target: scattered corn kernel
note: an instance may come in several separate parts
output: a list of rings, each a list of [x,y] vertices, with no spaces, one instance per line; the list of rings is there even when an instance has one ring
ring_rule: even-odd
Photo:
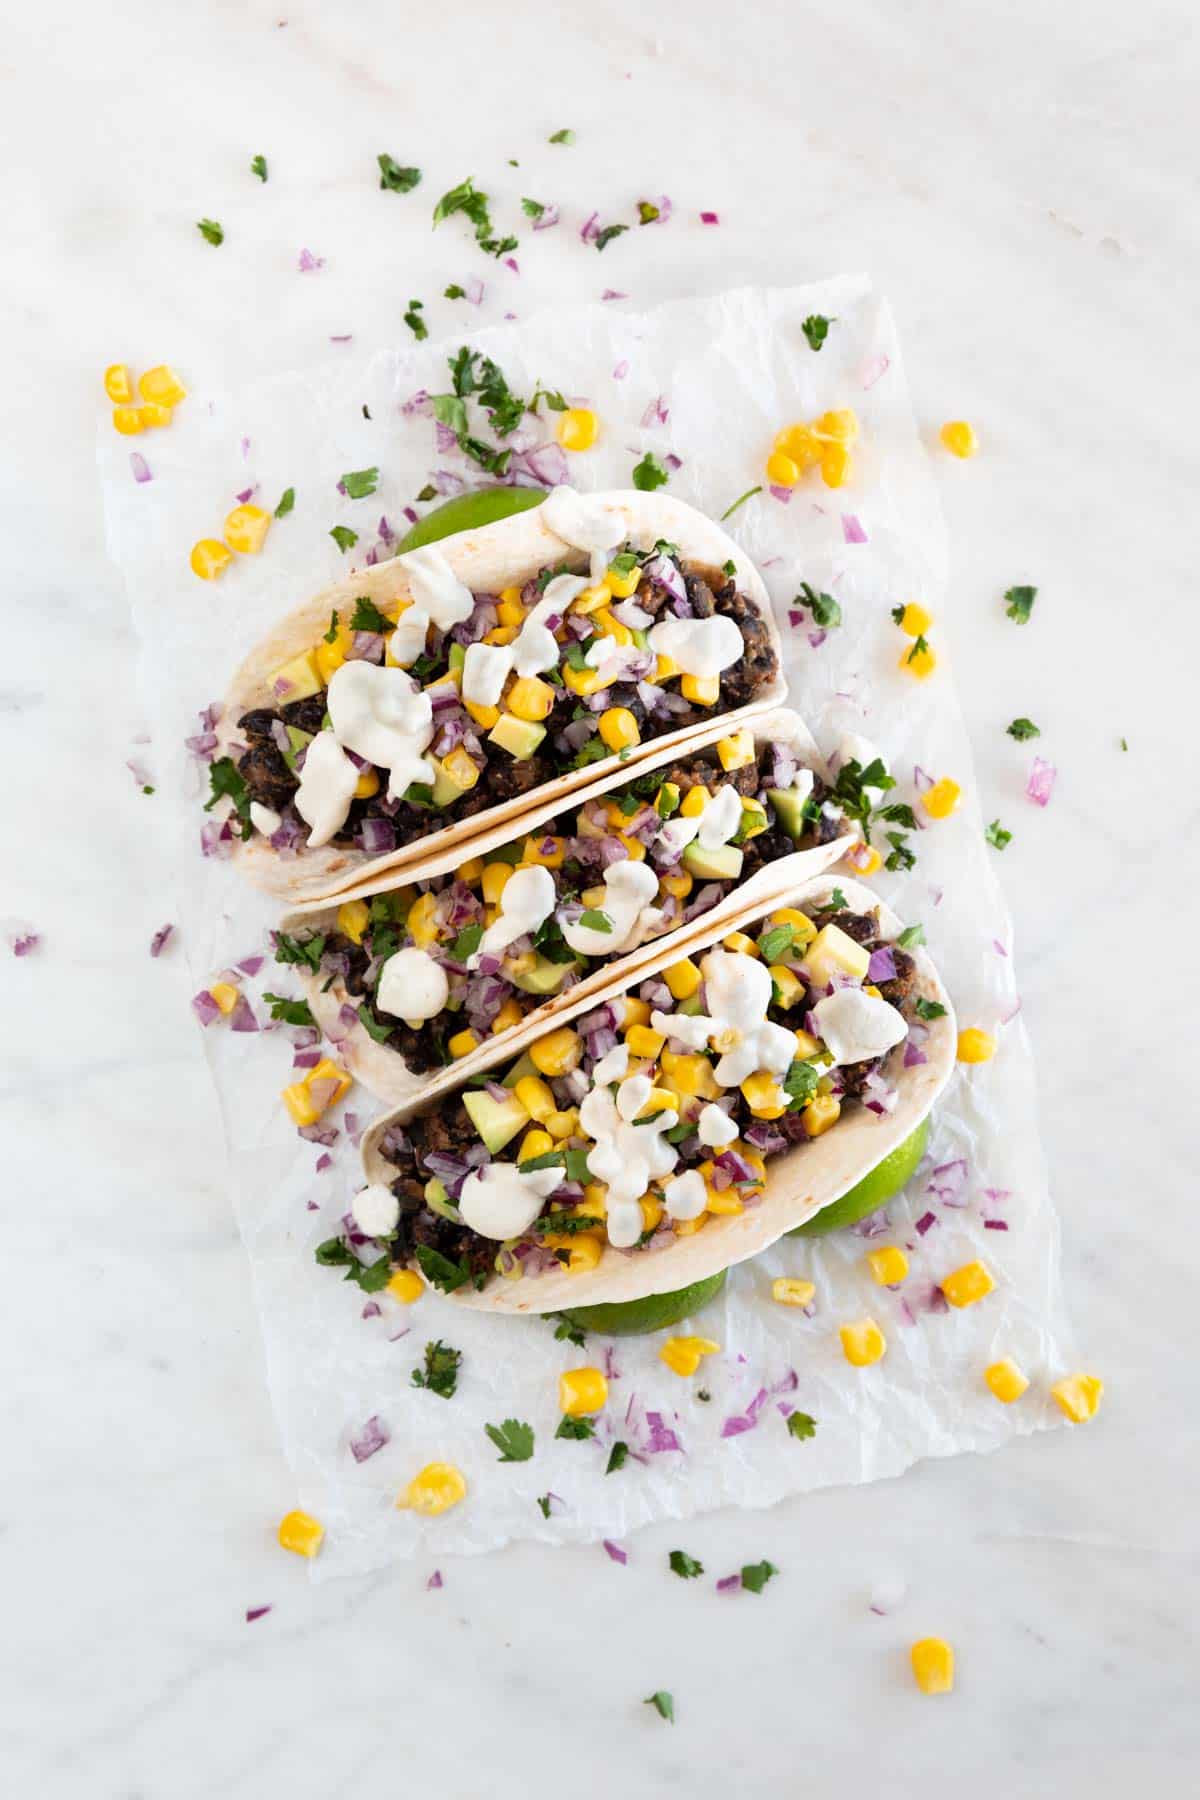
[[[467,1492],[467,1484],[461,1472],[453,1465],[445,1463],[432,1463],[425,1466],[409,1484],[396,1501],[397,1508],[412,1510],[425,1516],[437,1516],[460,1502]]]
[[[527,1131],[521,1145],[518,1158],[519,1162],[530,1160],[550,1153],[554,1147],[554,1142],[548,1131],[537,1126]]]
[[[961,797],[961,787],[950,778],[943,778],[926,791],[922,798],[922,806],[930,817],[939,820],[949,817],[958,807]]]
[[[239,989],[233,984],[226,982],[216,982],[210,987],[209,992],[223,1014],[227,1015],[231,1013],[236,1005],[239,997]]]
[[[847,449],[841,444],[834,443],[826,445],[822,452],[820,464],[822,478],[826,486],[835,489],[842,487],[849,479],[852,472],[852,459]]]
[[[223,530],[224,538],[230,549],[245,554],[258,554],[261,550],[271,524],[271,514],[254,504],[243,504],[233,509],[226,517]]]
[[[646,1194],[639,1202],[643,1232],[654,1231],[661,1222],[664,1214],[664,1209],[660,1200],[653,1194]]]
[[[603,1245],[599,1238],[593,1235],[576,1233],[569,1241],[567,1268],[569,1273],[579,1273],[590,1272],[598,1266],[603,1254]]]
[[[802,472],[820,461],[821,445],[812,428],[804,423],[798,423],[786,428],[777,435],[774,444],[775,450],[782,452],[792,460]]]
[[[652,1010],[649,1003],[637,996],[624,995],[609,1003],[615,1010],[616,1029],[626,1032],[636,1025],[649,1025]]]
[[[406,1305],[415,1303],[425,1293],[425,1283],[416,1271],[406,1268],[400,1268],[393,1273],[386,1284],[386,1291],[399,1302]]]
[[[171,422],[172,414],[171,408],[157,402],[144,402],[138,409],[144,430],[165,426]]]
[[[187,389],[173,369],[166,365],[158,365],[142,373],[138,383],[139,396],[145,401],[171,408],[187,395]]]
[[[559,416],[557,431],[558,441],[565,450],[576,452],[587,451],[595,443],[599,430],[599,419],[591,408],[569,408]]]
[[[663,973],[663,977],[673,997],[678,1000],[686,999],[696,994],[702,983],[701,971],[695,962],[688,957],[669,966]]]
[[[953,1690],[955,1661],[953,1647],[941,1638],[926,1638],[912,1644],[910,1654],[913,1675],[919,1688],[926,1694],[948,1693]]]
[[[530,1116],[539,1123],[544,1123],[557,1109],[555,1099],[547,1083],[538,1076],[525,1076],[516,1082],[513,1091]]]
[[[974,1260],[947,1275],[940,1283],[942,1292],[950,1305],[960,1308],[976,1303],[993,1291],[995,1283],[991,1273],[981,1261]]]
[[[450,1037],[447,1045],[452,1059],[459,1060],[468,1055],[478,1048],[482,1040],[471,1028],[464,1029]]]
[[[1029,1379],[1011,1358],[1004,1358],[988,1366],[984,1373],[985,1382],[994,1396],[1003,1403],[1012,1404],[1029,1388]]]
[[[470,701],[463,701],[465,708],[474,720],[486,730],[490,730],[498,723],[500,716],[500,710],[498,706],[480,705]]]
[[[754,1116],[758,1119],[769,1120],[780,1118],[787,1109],[788,1097],[770,1073],[758,1072],[746,1078],[741,1084],[741,1091]]]
[[[816,1288],[813,1282],[795,1278],[780,1277],[773,1280],[771,1292],[774,1301],[784,1306],[803,1308],[809,1305],[815,1297]]]
[[[817,437],[845,446],[853,445],[858,439],[859,426],[856,414],[851,408],[824,412],[813,423],[813,432]]]
[[[145,424],[140,407],[129,405],[118,405],[113,408],[113,424],[116,431],[123,435],[138,435],[144,430]]]
[[[562,670],[564,683],[568,690],[582,697],[586,697],[601,690],[606,684],[606,679],[601,670],[588,667],[581,670],[568,665]]]
[[[565,1025],[535,1040],[529,1049],[530,1058],[540,1073],[551,1078],[567,1074],[577,1066],[582,1054],[582,1043],[577,1033]]]
[[[859,1321],[841,1326],[839,1333],[844,1357],[854,1366],[868,1366],[880,1360],[886,1352],[886,1341],[883,1333],[874,1319],[869,1316]]]
[[[594,1367],[582,1367],[560,1373],[558,1385],[558,1400],[560,1412],[569,1417],[579,1417],[597,1413],[605,1406],[608,1396],[608,1383],[603,1371]]]
[[[908,1259],[904,1251],[896,1246],[886,1246],[868,1251],[865,1258],[877,1283],[882,1286],[893,1286],[903,1282],[909,1271]]]
[[[694,880],[690,873],[685,871],[678,874],[664,875],[660,877],[660,887],[665,894],[681,899],[686,898],[690,893],[694,884]]]
[[[597,628],[602,634],[613,638],[621,645],[627,647],[634,643],[632,629],[616,618],[608,608],[604,606],[594,614],[594,622]]]
[[[679,1220],[673,1222],[673,1232],[676,1237],[684,1237],[692,1235],[702,1229],[707,1222],[709,1215],[705,1212],[690,1220]]]
[[[123,364],[111,365],[105,370],[103,381],[105,391],[109,399],[116,404],[123,404],[132,401],[133,391],[132,380],[128,366]]]
[[[373,768],[367,768],[360,773],[354,791],[354,797],[358,799],[364,799],[372,797],[379,792],[380,782],[378,772]]]
[[[628,708],[607,708],[602,714],[599,723],[599,732],[602,739],[609,748],[615,751],[633,747],[640,742],[640,733],[636,718]]]
[[[942,445],[955,456],[965,459],[974,456],[978,449],[978,440],[975,432],[969,421],[960,420],[943,423],[939,434]]]
[[[1103,1396],[1104,1384],[1100,1378],[1081,1373],[1077,1373],[1063,1378],[1051,1386],[1050,1392],[1063,1413],[1073,1422],[1082,1423],[1094,1417],[1099,1408]]]
[[[915,639],[926,634],[932,626],[933,620],[932,615],[922,606],[914,602],[909,602],[904,607],[900,622],[900,629],[907,635]]]
[[[926,644],[917,643],[901,658],[899,668],[919,680],[927,679],[936,669],[937,661],[935,652]]]
[[[987,1062],[994,1056],[996,1046],[993,1036],[979,1028],[967,1028],[959,1033],[957,1045],[957,1059],[962,1062],[973,1064]]]
[[[769,482],[773,485],[789,488],[794,487],[799,480],[802,471],[795,461],[783,451],[774,450],[766,461],[766,471]]]
[[[859,875],[866,877],[875,874],[882,865],[882,856],[877,848],[860,841],[846,853],[845,859]]]
[[[318,1554],[324,1535],[324,1526],[317,1520],[303,1511],[295,1510],[284,1516],[278,1527],[277,1536],[280,1547],[310,1559]]]
[[[785,1009],[789,1009],[797,1003],[804,991],[802,983],[791,969],[785,964],[771,964],[769,968],[777,1003]]]
[[[712,1340],[697,1336],[671,1337],[661,1347],[659,1353],[660,1359],[677,1374],[686,1377],[695,1374],[703,1357],[720,1352],[720,1345]],[[682,1222],[677,1222],[675,1228],[677,1235]]]

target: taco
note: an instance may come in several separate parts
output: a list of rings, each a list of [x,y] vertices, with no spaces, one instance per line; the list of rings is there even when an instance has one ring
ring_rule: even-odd
[[[732,727],[783,699],[778,637],[765,587],[754,566],[718,526],[680,501],[636,491],[589,495],[559,487],[539,507],[365,568],[298,608],[245,658],[222,711],[211,769],[209,848],[229,849],[258,886],[296,900],[338,893],[362,877],[425,860],[544,800],[555,802],[614,767],[684,742],[718,718]]]
[[[702,927],[684,943],[654,957],[630,986],[609,988],[601,1003],[527,1039],[515,1063],[448,1097],[395,1109],[373,1123],[362,1143],[366,1186],[355,1196],[344,1234],[318,1246],[324,1264],[416,1266],[430,1282],[478,1309],[523,1314],[625,1302],[684,1289],[756,1254],[846,1192],[919,1127],[954,1067],[955,1027],[950,1000],[918,939],[860,882],[823,875],[791,889],[782,904]]]
[[[333,902],[309,905],[286,916],[274,940],[277,960],[294,965],[313,1013],[347,1070],[389,1105],[460,1084],[475,1068],[494,1062],[521,1032],[541,1029],[569,1003],[574,1007],[628,972],[716,909],[743,911],[751,900],[818,873],[854,842],[830,799],[819,754],[799,716],[781,708],[700,746],[687,745],[636,776],[623,773],[568,798],[556,815],[522,822],[522,836],[504,825],[422,867],[416,883],[394,873],[381,885]]]

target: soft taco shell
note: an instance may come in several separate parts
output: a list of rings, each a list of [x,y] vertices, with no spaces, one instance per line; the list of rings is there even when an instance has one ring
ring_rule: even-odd
[[[536,1277],[493,1278],[484,1290],[459,1289],[450,1298],[477,1310],[508,1314],[542,1314],[577,1306],[627,1302],[685,1287],[756,1255],[850,1189],[917,1128],[948,1081],[955,1063],[957,1030],[951,1001],[926,950],[911,949],[917,968],[916,992],[946,1008],[944,1015],[929,1024],[924,1063],[904,1069],[899,1051],[888,1071],[900,1094],[895,1111],[882,1118],[859,1106],[819,1138],[777,1154],[768,1161],[766,1190],[760,1202],[739,1215],[710,1218],[704,1229],[657,1252],[625,1253],[606,1245],[596,1270],[581,1274],[551,1270]],[[852,908],[865,912],[877,909],[882,935],[895,939],[903,924],[865,885],[845,876],[822,874],[773,893],[766,905],[818,906],[839,886]],[[365,1180],[388,1182],[391,1167],[380,1153],[379,1142],[390,1123],[403,1123],[423,1107],[409,1103],[374,1121],[362,1141]],[[731,929],[754,919],[765,908],[761,894],[751,905],[741,904],[734,920],[707,915],[687,939],[687,955],[698,955]],[[681,954],[679,942],[664,955],[660,945],[640,966],[592,997],[594,1005],[653,975]],[[515,1035],[510,1056],[536,1035],[525,1030]],[[794,859],[785,858],[771,867],[782,870]]]
[[[547,799],[551,809],[611,766],[608,761],[563,775],[533,791],[427,835],[374,860],[357,848],[332,845],[284,857],[257,833],[246,843],[235,839],[234,860],[255,885],[286,900],[299,901],[339,894],[370,870],[373,876],[428,860]],[[271,674],[320,639],[333,610],[347,610],[360,595],[380,605],[412,597],[403,556],[354,573],[300,605],[248,654],[231,683],[218,729],[218,756],[239,742],[237,721],[250,708],[274,705]],[[620,490],[591,496],[610,512],[624,517],[626,540],[647,550],[661,537],[676,545],[684,563],[715,569],[732,560],[738,585],[759,610],[778,659],[782,650],[768,592],[755,566],[721,527],[684,502],[659,494]],[[539,507],[440,541],[437,545],[460,580],[475,593],[494,593],[509,585],[521,585],[551,563],[586,567],[586,555],[566,544],[544,521],[544,507]],[[710,728],[708,718],[635,747],[619,765],[622,773]],[[754,703],[717,716],[727,728],[782,702],[787,686],[780,672]]]
[[[526,1014],[519,1025],[482,1043],[476,1051],[444,1068],[415,1074],[397,1051],[373,1040],[361,1025],[346,1026],[339,1015],[343,1004],[354,1004],[339,978],[326,988],[323,977],[299,967],[295,970],[317,1023],[336,1046],[339,1060],[375,1097],[394,1107],[420,1096],[453,1090],[474,1072],[514,1053],[525,1039],[596,1005],[604,992],[630,984],[644,964],[671,949],[670,962],[704,922],[742,914],[756,893],[769,901],[781,884],[793,885],[833,865],[849,840],[840,840],[779,859],[760,870],[702,916],[635,949],[618,963],[602,966],[573,987]],[[338,907],[348,899],[363,898],[452,872],[464,859],[461,848],[451,848],[432,861],[361,884],[329,901],[307,903],[286,915],[281,923],[284,931],[333,925]],[[823,760],[798,714],[784,708],[749,721],[757,742],[784,742],[795,748],[807,765],[824,772]],[[705,737],[673,748],[638,768],[642,774],[709,745],[725,732],[723,726],[711,726]],[[631,777],[624,764],[619,770],[558,803],[567,810],[623,784]],[[471,856],[484,856],[512,839],[514,821],[471,841]],[[516,822],[523,833],[535,832],[555,816],[548,804]]]

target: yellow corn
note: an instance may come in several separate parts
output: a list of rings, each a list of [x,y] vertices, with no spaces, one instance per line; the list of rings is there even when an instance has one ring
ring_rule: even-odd
[[[466,1496],[467,1484],[460,1470],[452,1464],[436,1462],[425,1466],[408,1484],[396,1501],[397,1508],[411,1510],[426,1516],[437,1516],[460,1502]]]
[[[637,720],[629,709],[623,707],[607,708],[602,714],[599,723],[599,733],[605,744],[614,751],[631,748],[640,742],[640,733]]]
[[[138,382],[138,394],[145,401],[171,408],[187,395],[187,390],[176,373],[168,365],[157,365],[143,373]]]
[[[550,1153],[554,1147],[554,1142],[548,1131],[536,1126],[526,1132],[519,1151],[518,1162],[530,1160]]]
[[[674,1372],[685,1377],[695,1374],[705,1356],[719,1353],[721,1346],[713,1340],[697,1336],[671,1337],[660,1347],[659,1358]],[[680,1225],[688,1222],[682,1221],[675,1224],[675,1232],[679,1233]]]
[[[561,868],[566,860],[566,839],[562,837],[534,835],[526,839],[522,854],[522,862],[527,866],[536,865],[551,868]]]
[[[720,694],[720,676],[703,677],[684,674],[681,681],[681,692],[685,698],[697,705],[712,706],[718,702]]]
[[[522,1009],[514,998],[509,998],[504,1003],[494,1017],[491,1024],[491,1031],[494,1035],[514,1028],[521,1023],[524,1016]]]
[[[915,647],[901,658],[899,667],[917,679],[923,680],[933,673],[937,665],[936,653],[927,645]]]
[[[370,919],[369,907],[363,900],[352,900],[341,905],[338,909],[336,920],[338,931],[357,945],[361,943]]]
[[[606,606],[612,597],[612,589],[610,580],[607,575],[602,581],[582,590],[570,606],[571,611],[584,615],[589,615]]]
[[[569,1240],[567,1269],[569,1273],[579,1273],[590,1272],[598,1266],[603,1254],[603,1244],[596,1235],[576,1233]]]
[[[554,687],[536,677],[517,678],[504,698],[506,709],[520,719],[528,721],[539,722],[548,716],[554,705],[555,692]]]
[[[564,683],[568,690],[582,697],[598,692],[607,684],[600,670],[589,667],[580,670],[568,665],[562,670]]]
[[[648,1025],[652,1010],[649,1003],[637,996],[625,995],[611,1003],[616,1013],[617,1029],[627,1032],[635,1025]]]
[[[442,767],[454,782],[459,789],[466,790],[474,786],[479,780],[480,770],[464,748],[459,745],[449,751],[442,760]]]
[[[661,684],[679,674],[678,665],[669,657],[660,653],[656,657],[655,669],[651,678],[654,683]]]
[[[939,820],[949,817],[958,807],[961,797],[961,787],[950,778],[942,778],[922,795],[922,806],[930,817]]]
[[[978,449],[978,441],[975,431],[968,421],[960,420],[943,423],[939,434],[942,445],[955,456],[965,459],[974,456]]]
[[[572,1107],[566,1110],[553,1112],[545,1121],[546,1129],[554,1139],[561,1142],[575,1135],[579,1129],[579,1114],[577,1108]]]
[[[1103,1397],[1104,1385],[1101,1379],[1087,1374],[1079,1373],[1062,1378],[1051,1386],[1050,1392],[1061,1410],[1067,1418],[1076,1423],[1086,1422],[1095,1416]]]
[[[955,1664],[953,1647],[942,1638],[925,1638],[912,1644],[910,1651],[911,1666],[916,1683],[924,1694],[949,1693],[953,1689]]]
[[[836,489],[846,484],[852,472],[852,459],[847,449],[841,444],[832,443],[826,445],[822,452],[820,463],[821,475],[826,486]]]
[[[756,755],[753,733],[748,727],[718,740],[716,748],[723,769],[728,772],[753,763]]]
[[[607,1186],[599,1183],[587,1183],[584,1188],[582,1211],[589,1216],[604,1217],[607,1212]]]
[[[800,479],[801,469],[792,458],[782,451],[774,450],[768,458],[766,464],[766,473],[769,481],[772,485],[793,488]]]
[[[818,437],[845,446],[853,445],[857,439],[859,431],[857,416],[851,408],[825,412],[813,422],[813,431]]]
[[[217,982],[210,987],[209,992],[223,1014],[227,1015],[231,1013],[236,1005],[239,997],[239,990],[235,985],[225,982]]]
[[[773,983],[778,992],[778,1004],[787,1009],[795,1005],[804,991],[802,984],[792,970],[783,964],[769,965],[769,973]]]
[[[223,536],[230,549],[245,554],[258,554],[261,550],[271,524],[271,514],[254,504],[243,504],[233,509],[225,518]]]
[[[458,1060],[466,1056],[478,1048],[482,1040],[472,1029],[466,1028],[450,1037],[448,1041],[448,1046],[452,1059]]]
[[[678,1113],[680,1106],[679,1096],[673,1090],[657,1086],[652,1088],[637,1116],[643,1120],[663,1111],[674,1111]]]
[[[303,1511],[295,1510],[285,1515],[278,1526],[277,1537],[280,1547],[310,1559],[318,1554],[324,1535],[324,1526],[317,1520]]]
[[[984,1372],[984,1379],[992,1394],[1003,1403],[1010,1404],[1019,1399],[1029,1386],[1029,1380],[1012,1358],[1004,1358],[988,1366]]]
[[[594,614],[594,622],[597,628],[603,635],[613,637],[618,644],[627,647],[634,642],[632,630],[614,616],[608,608],[604,606]]]
[[[759,1072],[746,1078],[741,1084],[741,1091],[756,1118],[767,1120],[778,1118],[787,1110],[788,1098],[771,1074]]]
[[[886,1341],[880,1328],[873,1318],[869,1317],[840,1327],[839,1335],[844,1356],[854,1366],[868,1366],[880,1360],[886,1352]]]
[[[772,1299],[782,1305],[801,1308],[808,1306],[815,1297],[816,1289],[814,1282],[793,1278],[780,1277],[772,1281]]]
[[[542,1124],[556,1109],[555,1099],[546,1082],[537,1076],[525,1076],[516,1083],[513,1091],[530,1116]]]
[[[510,643],[516,638],[518,627],[510,625],[498,625],[484,634],[483,642],[495,645],[505,645]]]
[[[663,973],[663,977],[673,997],[678,1000],[688,999],[698,991],[702,983],[702,974],[696,963],[689,958],[685,958],[669,966]]]
[[[710,799],[708,789],[701,784],[696,784],[687,791],[682,800],[679,809],[680,816],[690,818],[701,816]]]
[[[882,865],[883,859],[878,849],[860,841],[855,847],[846,853],[846,861],[850,863],[858,874],[865,877],[875,874]]]
[[[812,428],[804,423],[797,423],[780,431],[774,442],[774,448],[789,457],[802,472],[816,464],[820,460],[821,445],[815,436]]]
[[[599,419],[591,408],[569,408],[559,415],[556,435],[561,446],[570,452],[581,452],[590,449],[595,443],[599,430]]]
[[[663,1205],[656,1195],[647,1193],[639,1202],[642,1219],[642,1226],[643,1232],[654,1231],[661,1222],[664,1212]]]
[[[991,1034],[978,1028],[967,1028],[959,1033],[957,1044],[957,1060],[967,1063],[982,1063],[991,1059],[995,1052],[995,1041]]]
[[[501,603],[510,604],[521,604],[522,590],[513,584],[500,590],[498,598]]]
[[[458,879],[467,885],[473,887],[479,883],[482,877],[484,866],[483,857],[474,857],[468,859],[461,864],[458,870]]]
[[[365,799],[373,796],[379,791],[380,783],[379,776],[375,768],[368,768],[361,772],[355,786],[354,797],[358,799]]]
[[[120,435],[138,435],[144,430],[145,424],[140,407],[128,405],[118,405],[113,408],[113,426]]]
[[[666,1040],[663,1034],[646,1025],[636,1024],[627,1031],[626,1042],[632,1055],[656,1060],[664,1046]]]
[[[606,574],[605,580],[613,598],[620,599],[630,598],[637,591],[641,577],[641,565],[637,565],[624,576],[611,566]]]
[[[960,1308],[976,1303],[993,1291],[995,1284],[989,1270],[981,1261],[975,1260],[948,1274],[940,1283],[941,1289],[950,1305]]]
[[[754,940],[744,933],[740,932],[735,932],[727,935],[722,941],[723,948],[735,954],[743,954],[761,960],[758,947]]]
[[[797,1046],[795,1054],[797,1058],[802,1059],[812,1058],[818,1054],[821,1048],[820,1041],[811,1034],[801,1029],[797,1029],[794,1034]]]
[[[819,1094],[803,1108],[801,1116],[806,1135],[811,1138],[821,1135],[835,1124],[840,1116],[840,1100],[831,1094]]]
[[[465,708],[473,719],[482,727],[487,730],[492,729],[497,723],[500,717],[500,710],[498,706],[488,705],[479,705],[470,701],[463,701]]]
[[[582,1043],[577,1033],[565,1025],[535,1040],[529,1049],[529,1055],[540,1073],[551,1078],[565,1075],[578,1066],[582,1053]]]
[[[646,848],[638,839],[630,837],[623,832],[618,831],[615,835],[626,851],[627,860],[634,861],[644,860],[646,856]]]
[[[137,409],[141,418],[143,428],[148,429],[160,427],[167,425],[171,422],[172,414],[171,408],[156,402],[145,402]]]
[[[505,888],[514,871],[512,865],[504,862],[485,863],[481,876],[483,897],[489,905],[498,905]]]
[[[396,1270],[390,1277],[386,1285],[386,1291],[399,1303],[407,1305],[415,1303],[425,1293],[425,1283],[416,1271],[406,1268]]]
[[[505,590],[505,594],[513,597],[501,596],[497,608],[497,618],[500,625],[521,626],[525,617],[525,610],[522,604],[517,590]]]
[[[676,1053],[664,1049],[660,1061],[663,1074],[677,1093],[701,1099],[715,1099],[722,1091],[716,1081],[711,1064],[702,1054]]]
[[[694,884],[693,877],[685,871],[677,874],[664,875],[660,877],[660,887],[663,893],[679,899],[684,899],[689,895]]]
[[[133,391],[131,376],[127,364],[109,365],[102,380],[107,397],[116,404],[128,403],[132,399]]]
[[[710,1214],[720,1216],[729,1216],[739,1214],[744,1210],[743,1202],[740,1192],[733,1186],[722,1190],[709,1189],[707,1197],[707,1209]]]
[[[232,559],[230,550],[216,539],[202,539],[195,544],[190,553],[189,562],[193,573],[202,579],[209,580],[217,578]]]
[[[436,917],[436,896],[430,891],[419,896],[409,911],[406,924],[409,933],[418,947],[425,948],[437,940],[438,932]]]
[[[896,1246],[884,1246],[867,1252],[865,1259],[876,1282],[882,1286],[893,1286],[903,1282],[909,1271],[908,1259],[904,1251]]]
[[[579,1417],[597,1413],[605,1406],[608,1396],[608,1384],[604,1373],[596,1367],[582,1367],[560,1373],[558,1384],[558,1400],[560,1412],[568,1417]]]
[[[905,605],[900,622],[900,629],[907,635],[915,639],[926,634],[932,626],[933,617],[924,607],[914,602],[910,602]]]
[[[795,940],[809,942],[815,937],[816,933],[813,923],[807,915],[795,908],[781,908],[770,914],[770,923],[775,924],[787,924],[792,926]]]

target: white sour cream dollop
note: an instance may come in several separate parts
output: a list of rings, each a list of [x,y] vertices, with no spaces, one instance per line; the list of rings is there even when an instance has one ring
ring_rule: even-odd
[[[387,638],[385,662],[390,666],[410,667],[424,652],[430,620],[428,613],[421,606],[411,605],[401,613],[395,629]]]
[[[498,706],[505,683],[512,669],[512,651],[509,645],[492,645],[477,641],[466,648],[462,679],[462,693],[464,700],[481,707]]]
[[[595,581],[602,577],[608,566],[610,552],[618,548],[626,537],[626,524],[622,513],[610,511],[596,498],[582,494],[567,485],[552,489],[541,509],[541,517],[552,532],[573,547],[589,552],[591,577]]]
[[[399,799],[410,784],[431,784],[436,776],[432,765],[424,755],[433,735],[431,698],[401,669],[357,660],[344,663],[332,675],[327,692],[327,705],[335,739],[376,767],[390,770],[389,796]]]
[[[781,1077],[795,1058],[796,1042],[794,1031],[771,1022],[767,1016],[772,996],[772,979],[768,969],[758,958],[716,950],[705,956],[701,965],[709,1014],[684,1015],[652,1011],[652,1026],[697,1051],[707,1047],[711,1039],[717,1047],[727,1046],[713,1071],[721,1087],[735,1087],[757,1070]]]
[[[649,1077],[633,1076],[621,1082],[615,1098],[606,1086],[594,1086],[580,1105],[580,1127],[594,1141],[588,1152],[588,1165],[594,1179],[607,1185],[607,1232],[610,1243],[616,1248],[629,1248],[637,1243],[643,1228],[639,1202],[653,1180],[671,1174],[679,1158],[675,1148],[663,1135],[679,1121],[675,1110],[664,1110],[642,1125],[632,1123],[648,1097],[651,1085]]]
[[[684,674],[700,678],[716,677],[740,660],[744,653],[742,634],[734,620],[715,613],[707,618],[667,618],[654,625],[648,634],[650,646],[656,654],[670,658]]]
[[[678,857],[694,839],[698,839],[702,848],[709,850],[725,845],[737,834],[743,814],[742,800],[736,789],[727,785],[721,787],[699,815],[688,817],[677,816],[665,822],[659,831],[657,841],[665,847],[670,855]]]
[[[375,1182],[356,1193],[351,1202],[351,1214],[360,1231],[372,1238],[385,1237],[394,1232],[399,1220],[399,1202],[388,1186]]]
[[[376,994],[376,1005],[386,1014],[401,1019],[414,1029],[437,1015],[445,1008],[449,995],[449,983],[445,970],[425,950],[410,946],[399,950],[386,960],[381,969]]]
[[[662,922],[662,910],[650,904],[658,892],[658,876],[645,862],[626,861],[612,864],[604,871],[605,901],[600,910],[611,920],[612,930],[606,932],[578,922],[562,922],[563,936],[571,949],[584,956],[603,956],[616,951],[636,948],[646,935]]]
[[[702,1107],[698,1122],[698,1133],[701,1143],[708,1147],[723,1148],[738,1138],[738,1126],[722,1108],[711,1102]]]
[[[445,631],[469,618],[474,609],[474,598],[471,592],[455,575],[442,551],[432,544],[401,555],[395,559],[407,575],[415,606],[421,608],[438,628]]]
[[[472,1171],[464,1181],[458,1205],[464,1223],[482,1236],[499,1241],[517,1238],[527,1231],[542,1210],[543,1202],[563,1180],[563,1169],[559,1167],[523,1172],[513,1163],[492,1162],[480,1170]]]
[[[252,801],[249,808],[251,823],[262,835],[269,837],[279,830],[282,823],[280,814],[256,801]]]
[[[294,799],[297,812],[310,828],[308,844],[311,849],[328,843],[345,822],[360,773],[331,731],[320,731],[308,746]],[[367,667],[364,663],[344,666]]]
[[[515,940],[538,929],[549,916],[555,905],[556,891],[552,875],[547,868],[537,865],[515,870],[503,889],[498,917],[485,931],[476,952],[468,959],[467,968],[476,969],[483,955],[498,956]]]
[[[667,1182],[663,1190],[664,1201],[668,1215],[674,1221],[689,1220],[700,1216],[707,1208],[707,1192],[704,1179],[698,1170],[689,1170]]]
[[[838,990],[818,1002],[812,1010],[816,1030],[838,1066],[874,1059],[885,1054],[904,1040],[908,1033],[908,1026],[899,1010],[881,998],[868,994],[857,988],[847,987]]]

